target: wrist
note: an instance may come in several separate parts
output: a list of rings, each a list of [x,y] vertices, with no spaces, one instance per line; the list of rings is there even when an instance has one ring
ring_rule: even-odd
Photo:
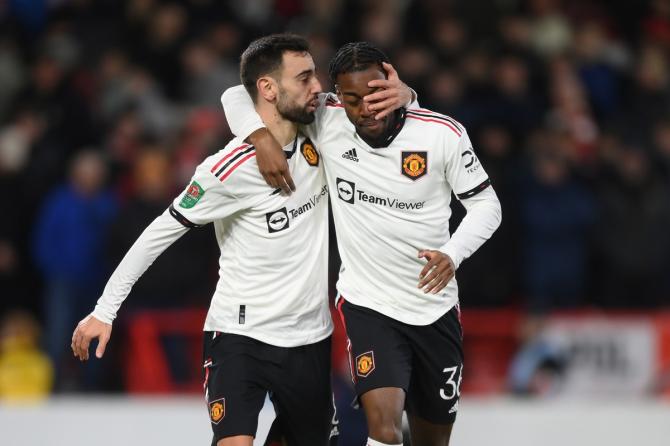
[[[268,129],[265,126],[254,131],[246,138],[247,142],[255,146],[261,146],[273,137],[272,136]]]
[[[409,108],[417,99],[417,94],[412,88],[408,87],[410,93],[410,97],[408,101],[405,103],[404,108]]]

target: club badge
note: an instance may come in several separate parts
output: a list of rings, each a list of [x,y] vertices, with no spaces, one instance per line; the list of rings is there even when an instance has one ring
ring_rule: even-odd
[[[318,166],[319,160],[319,155],[310,139],[305,139],[301,145],[301,152],[308,164],[312,166]]]
[[[375,369],[374,356],[373,350],[357,356],[356,361],[356,372],[358,376],[363,377],[367,377]]]
[[[419,152],[402,152],[401,161],[401,173],[412,180],[416,180],[427,174],[427,152],[423,151]]]

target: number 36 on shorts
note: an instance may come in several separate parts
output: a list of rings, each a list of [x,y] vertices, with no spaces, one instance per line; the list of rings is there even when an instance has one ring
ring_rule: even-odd
[[[462,379],[463,364],[451,367],[444,368],[443,372],[447,378],[446,383],[440,390],[440,395],[442,399],[446,400],[450,400],[456,397],[460,397],[460,390]]]

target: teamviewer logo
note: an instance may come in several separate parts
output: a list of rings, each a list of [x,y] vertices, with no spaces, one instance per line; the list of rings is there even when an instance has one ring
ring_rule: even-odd
[[[336,180],[338,197],[342,200],[353,205],[354,201],[355,187],[355,183],[344,180],[338,177]]]
[[[276,211],[267,213],[266,215],[266,219],[269,232],[272,233],[278,232],[288,228],[289,226],[289,220],[286,208],[285,207]]]

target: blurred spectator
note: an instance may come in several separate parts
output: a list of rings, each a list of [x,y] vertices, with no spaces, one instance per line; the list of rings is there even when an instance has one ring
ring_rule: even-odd
[[[45,277],[44,312],[46,327],[47,350],[55,365],[60,384],[68,378],[65,366],[70,355],[70,332],[80,318],[86,315],[102,291],[102,281],[106,273],[102,249],[109,225],[116,212],[115,197],[105,188],[106,166],[99,152],[88,150],[76,155],[71,164],[68,183],[58,187],[47,197],[35,225],[34,238],[34,260]],[[95,386],[95,382],[87,382],[88,386]]]
[[[655,158],[658,162],[665,178],[666,184],[670,183],[670,118],[666,118],[658,123],[654,129],[653,134],[653,145],[655,154]]]
[[[141,63],[154,78],[159,81],[163,89],[163,93],[173,100],[178,98],[178,90],[182,74],[179,61],[179,57],[184,41],[188,18],[182,6],[177,3],[158,4],[152,10],[145,28],[145,33],[139,41],[133,43],[132,51],[135,63]]]
[[[223,85],[233,85],[239,82],[239,69],[229,64],[223,64],[206,41],[192,41],[184,50],[182,54],[182,62],[184,67],[185,77],[182,83],[182,97],[187,104],[193,106],[202,106],[218,110],[220,106],[220,97]]]
[[[4,38],[0,38],[0,123],[7,116],[11,102],[12,97],[21,89],[25,81],[25,68],[20,59],[20,55],[16,43],[10,39]]]
[[[630,92],[629,103],[629,108],[621,119],[630,133],[634,132],[636,137],[642,137],[650,132],[652,123],[670,113],[670,70],[666,53],[658,47],[652,46],[646,46],[641,49],[634,72],[634,89]]]
[[[39,140],[45,129],[45,123],[41,116],[34,110],[26,109],[18,111],[12,122],[7,126],[0,129],[0,174],[16,174],[24,170],[29,160],[33,146]]]
[[[647,37],[652,41],[662,44],[668,49],[670,49],[670,1],[666,0],[651,0],[651,11],[648,17],[643,22],[643,29]]]
[[[537,98],[530,93],[530,74],[528,68],[523,60],[515,56],[501,56],[496,62],[493,76],[494,88],[489,97],[487,104],[488,111],[486,121],[504,126],[516,136],[520,136],[536,128],[540,122],[541,112],[540,104]]]
[[[581,26],[576,36],[575,49],[577,56],[577,71],[585,88],[588,92],[588,96],[596,114],[601,117],[608,117],[614,114],[619,110],[621,98],[620,77],[618,70],[623,68],[628,61],[628,56],[622,48],[609,41],[603,26],[597,23],[589,23]]]
[[[550,146],[549,135],[542,133],[531,147],[531,165],[527,177],[521,184],[521,221],[524,238],[522,242],[523,258],[523,277],[526,293],[527,308],[531,313],[543,314],[551,310],[576,306],[582,303],[586,286],[590,231],[594,216],[594,204],[591,194],[571,173],[566,156]]]
[[[670,248],[670,205],[668,185],[652,165],[648,154],[641,148],[639,143],[631,142],[615,149],[612,160],[598,178],[597,193],[599,212],[595,233],[598,294],[596,303],[603,306],[636,307],[650,307],[667,303],[664,287],[667,283],[668,263]]]
[[[596,120],[592,115],[590,105],[583,86],[579,79],[571,62],[565,58],[555,58],[550,64],[551,107],[547,116],[549,128],[555,131],[555,135],[561,134],[565,136],[563,148],[565,154],[577,164],[587,164],[595,162],[599,130]]]
[[[573,34],[570,24],[560,8],[560,0],[530,0],[529,2],[532,15],[531,22],[530,41],[536,52],[541,55],[547,58],[564,53],[572,42]]]
[[[14,311],[7,313],[0,324],[0,402],[21,402],[39,400],[48,397],[53,384],[53,368],[50,360],[39,348],[40,329],[36,321],[30,314],[20,311]]]

